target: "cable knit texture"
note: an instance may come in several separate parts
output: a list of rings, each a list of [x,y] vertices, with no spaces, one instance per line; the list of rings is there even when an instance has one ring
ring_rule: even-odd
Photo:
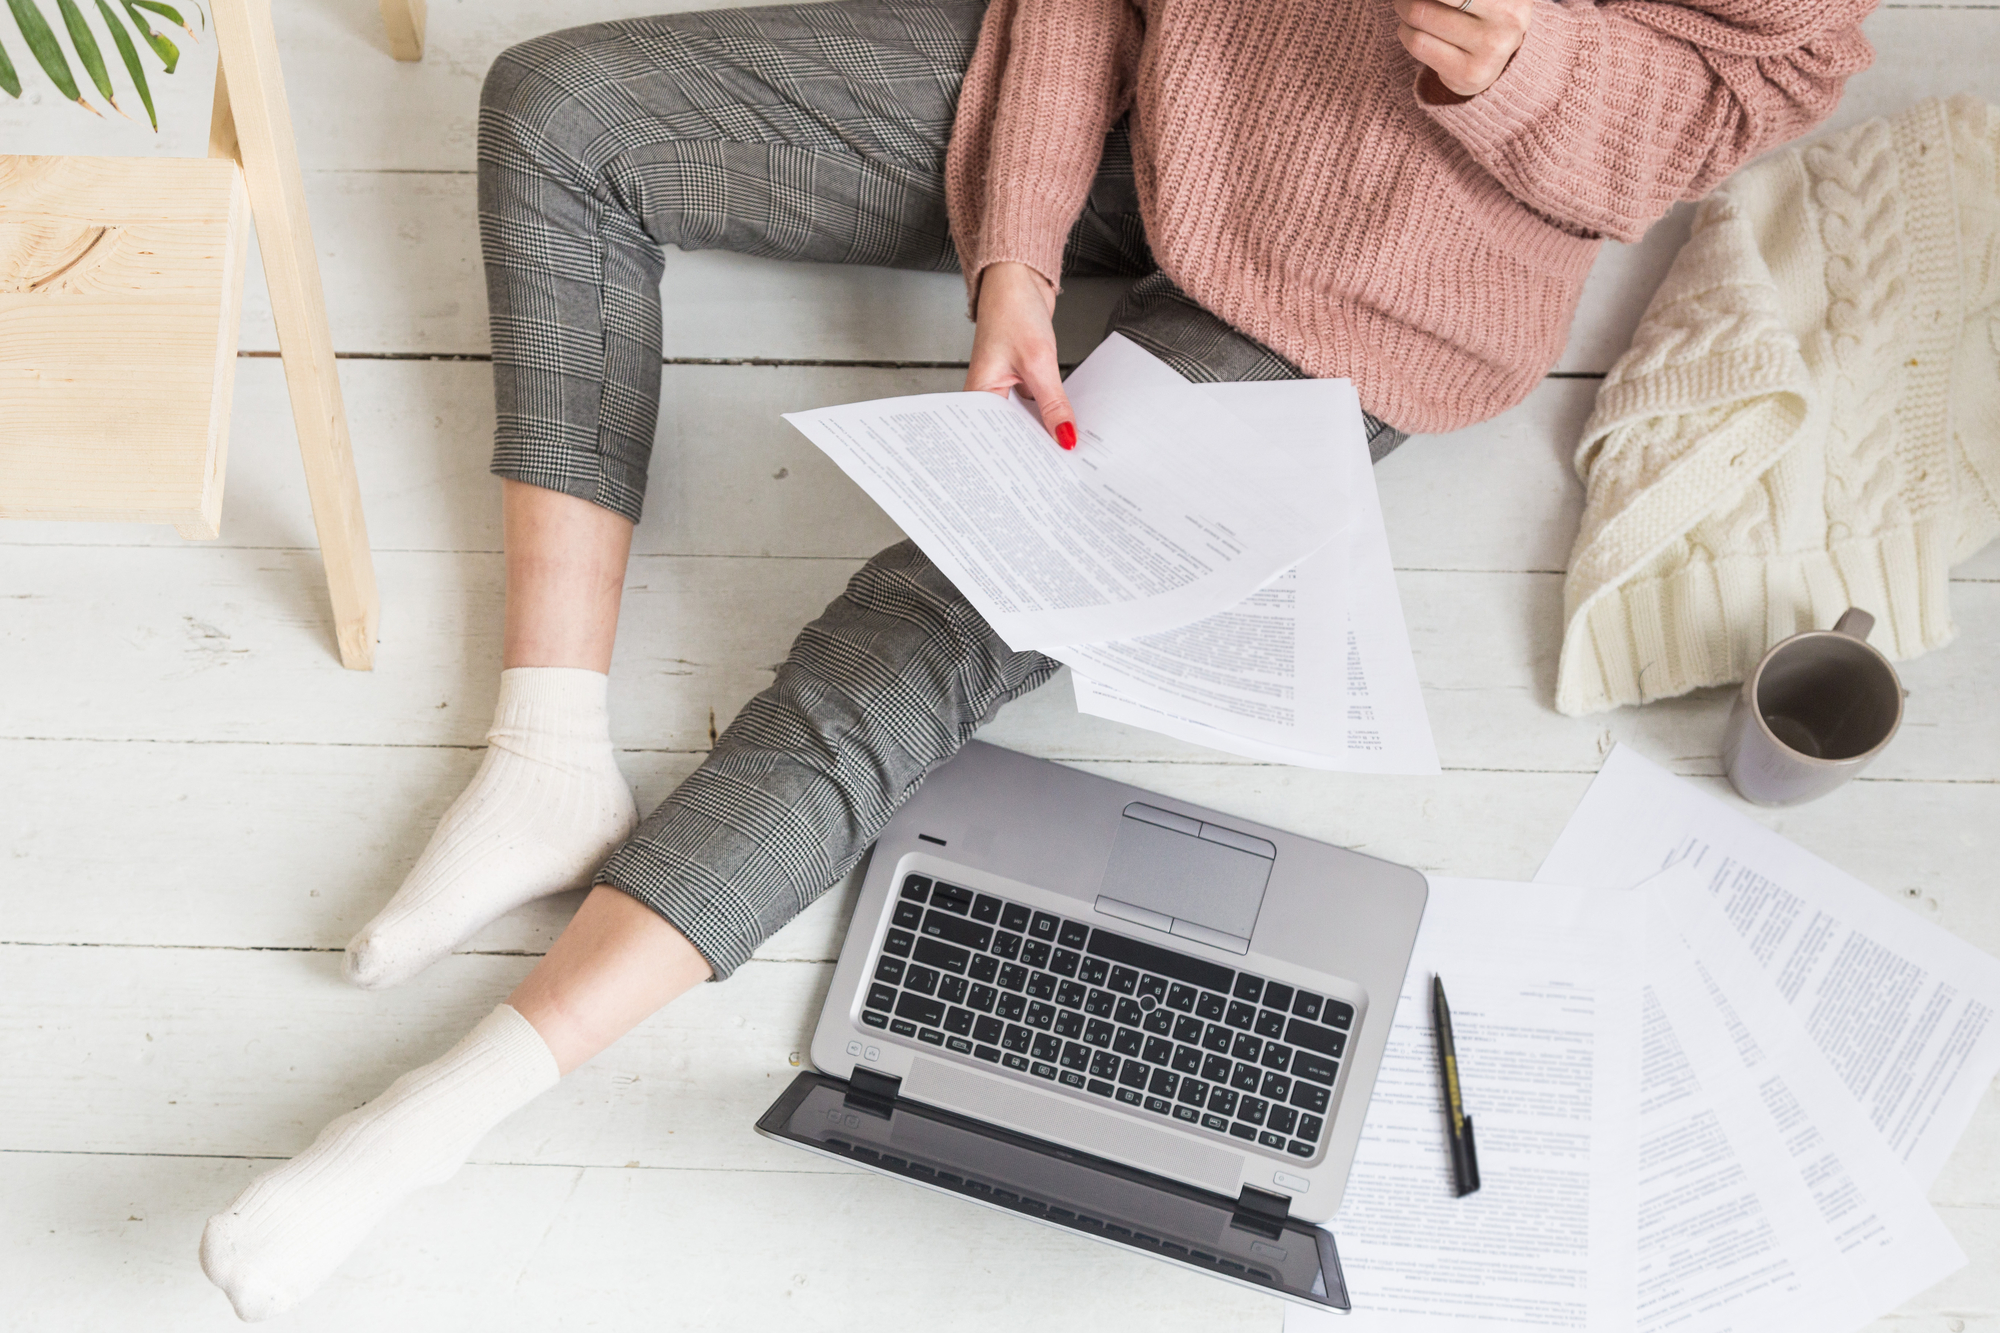
[[[1878,648],[1905,659],[1949,640],[1948,570],[2000,532],[2000,112],[1971,97],[1933,100],[1768,158],[1726,183],[1698,211],[1691,236],[1651,303],[1630,347],[1605,380],[1576,459],[1588,496],[1569,570],[1557,706],[1573,715],[1742,679],[1772,643],[1804,629],[1828,627],[1848,605],[1874,613]]]
[[[1816,125],[1833,109],[1845,79],[1872,59],[1858,25],[1875,0],[1726,0],[1536,3],[1526,41],[1494,86],[1461,105],[1427,105],[1416,92],[1420,68],[1398,42],[1390,4],[1301,0],[993,0],[961,96],[946,179],[954,235],[972,296],[985,266],[1020,261],[1056,282],[1065,235],[1082,207],[1105,134],[1128,110],[1142,217],[1161,268],[1199,303],[1317,377],[1351,376],[1368,411],[1406,432],[1448,431],[1492,416],[1523,398],[1560,355],[1582,283],[1603,236],[1635,240],[1677,200],[1702,196],[1746,159]]]

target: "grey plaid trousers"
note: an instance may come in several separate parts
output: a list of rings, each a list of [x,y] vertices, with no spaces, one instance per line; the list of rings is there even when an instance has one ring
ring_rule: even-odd
[[[484,81],[479,132],[479,215],[490,308],[498,420],[493,472],[589,500],[637,521],[641,510],[660,393],[663,247],[718,248],[787,259],[943,270],[957,268],[944,197],[944,161],[960,81],[978,36],[985,0],[850,0],[608,22],[555,33],[505,51]],[[646,902],[683,932],[722,978],[857,862],[901,802],[1000,705],[1048,679],[1058,664],[1037,653],[1013,653],[924,555],[906,541],[876,556],[797,641],[771,687],[746,704],[703,763],[605,864],[597,878]],[[1064,274],[1139,277],[1108,323],[1197,382],[1298,378],[1299,369],[1192,301],[1153,262],[1140,217],[1124,127],[1109,136],[1086,206],[1067,241]],[[1370,416],[1370,451],[1378,460],[1404,437]]]

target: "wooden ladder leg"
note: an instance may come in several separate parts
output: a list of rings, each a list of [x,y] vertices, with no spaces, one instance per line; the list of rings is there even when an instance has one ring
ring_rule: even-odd
[[[268,0],[212,0],[211,8],[226,85],[226,101],[260,247],[333,610],[339,652],[345,667],[360,670],[372,669],[379,614],[379,601],[349,436]],[[212,126],[212,144],[222,135]]]
[[[426,0],[379,0],[379,8],[387,33],[391,53],[398,61],[420,61],[423,55],[427,21]]]

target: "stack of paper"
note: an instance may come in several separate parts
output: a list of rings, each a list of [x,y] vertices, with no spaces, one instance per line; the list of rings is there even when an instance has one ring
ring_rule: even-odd
[[[2000,1065],[2000,964],[1622,747],[1613,753],[1532,886],[1437,879],[1342,1210],[1334,1223],[1356,1312],[1345,1324],[1306,1310],[1287,1311],[1288,1329],[1529,1330],[1842,1333],[1891,1310],[1966,1261],[1924,1195]],[[1425,992],[1433,971],[1448,981],[1466,1106],[1478,1125],[1483,1188],[1462,1200],[1453,1196]]]
[[[1072,667],[1078,709],[1247,756],[1324,768],[1382,772],[1437,772],[1436,756],[1407,642],[1358,405],[1350,382],[1324,379],[1197,387],[1126,339],[1113,334],[1065,383],[1081,432],[1073,454],[1055,449],[1031,408],[984,392],[911,396],[786,415],[924,549],[1011,648],[1041,650]]]

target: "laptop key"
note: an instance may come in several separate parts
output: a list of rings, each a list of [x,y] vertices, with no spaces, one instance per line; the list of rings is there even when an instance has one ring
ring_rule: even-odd
[[[1266,1045],[1261,1062],[1265,1068],[1282,1073],[1287,1072],[1292,1052],[1289,1048],[1272,1041]]]
[[[1031,915],[1028,908],[1020,904],[1006,903],[1002,908],[1000,924],[1005,930],[1018,934],[1027,931]]]
[[[947,1035],[945,1044],[947,1048],[957,1053],[969,1055],[973,1053],[974,1047],[972,1042],[962,1036],[956,1035]]]
[[[1089,1068],[1091,1049],[1078,1042],[1072,1041],[1065,1044],[1061,1052],[1060,1061],[1064,1068],[1081,1070]]]
[[[993,982],[1001,961],[992,954],[980,954],[972,957],[967,974],[974,982]]]
[[[1266,983],[1262,1003],[1265,1007],[1280,1011],[1288,1011],[1295,992],[1291,986],[1273,981]]]
[[[984,951],[990,943],[993,932],[990,927],[933,909],[925,913],[921,930],[923,935],[963,946],[974,951]]]
[[[1082,1089],[1086,1083],[1086,1078],[1084,1074],[1078,1071],[1065,1069],[1059,1073],[1059,1078],[1062,1083],[1073,1088]]]
[[[932,969],[918,966],[910,966],[906,971],[903,984],[905,989],[924,995],[933,995],[941,975]]]
[[[867,1007],[880,1010],[888,1010],[894,1007],[896,999],[896,990],[891,986],[875,983],[869,989],[866,1000]]]
[[[1028,995],[1034,998],[1044,1000],[1052,999],[1056,991],[1057,979],[1049,973],[1037,971],[1032,973],[1024,989]]]
[[[1229,1133],[1236,1138],[1255,1142],[1258,1132],[1254,1127],[1240,1122],[1230,1124]]]
[[[1300,1138],[1310,1143],[1317,1141],[1323,1131],[1324,1121],[1322,1117],[1317,1115],[1301,1115],[1296,1132]]]
[[[1086,1013],[1096,1018],[1109,1018],[1115,1012],[1117,998],[1107,991],[1093,988],[1088,994],[1083,1006]]]
[[[1053,1062],[1059,1053],[1062,1045],[1060,1039],[1044,1032],[1035,1036],[1030,1052],[1031,1056],[1037,1060]]]
[[[1204,1026],[1201,1020],[1184,1015],[1174,1020],[1173,1034],[1176,1041],[1191,1045],[1199,1043],[1203,1035]]]
[[[1034,912],[1028,933],[1038,940],[1052,941],[1057,938],[1061,924],[1060,919],[1046,912]]]
[[[1059,1035],[1067,1038],[1080,1037],[1085,1019],[1078,1011],[1063,1010],[1059,1012],[1053,1024],[1053,1030]]]
[[[1195,1013],[1204,1020],[1217,1021],[1223,1018],[1227,1003],[1222,996],[1213,992],[1203,992],[1196,1001]]]
[[[994,1045],[975,1045],[974,1054],[978,1059],[990,1062],[997,1062],[1001,1057],[1001,1052]]]
[[[972,1032],[976,1016],[968,1009],[953,1006],[947,1012],[943,1026],[948,1033],[966,1036]]]
[[[1093,1076],[1105,1079],[1115,1079],[1119,1071],[1121,1060],[1114,1051],[1098,1050],[1092,1054],[1089,1070]]]
[[[1205,1030],[1201,1042],[1202,1047],[1206,1050],[1219,1054],[1227,1053],[1231,1050],[1235,1034],[1229,1029],[1218,1024],[1210,1023]]]
[[[1002,1063],[1008,1068],[1024,1072],[1028,1070],[1031,1061],[1019,1054],[1010,1052],[1002,1056]]]
[[[1080,964],[1078,975],[1079,979],[1093,986],[1103,986],[1108,977],[1110,966],[1105,960],[1092,957],[1085,957]]]
[[[1179,1081],[1179,1075],[1168,1069],[1154,1069],[1148,1084],[1148,1091],[1157,1096],[1170,1098],[1177,1092]]]
[[[1210,1054],[1202,1061],[1201,1076],[1210,1082],[1226,1084],[1232,1071],[1232,1061],[1225,1056]]]
[[[1246,1092],[1255,1092],[1261,1086],[1262,1072],[1256,1066],[1245,1063],[1238,1063],[1230,1080],[1233,1087]]]
[[[871,1011],[865,1011],[862,1015],[862,1021],[867,1025],[878,1029],[887,1027],[888,1022],[888,1014]]]
[[[1115,1094],[1118,1101],[1125,1104],[1135,1106],[1141,1105],[1144,1099],[1143,1094],[1131,1087],[1119,1087]]]
[[[1287,1146],[1287,1151],[1291,1154],[1303,1158],[1311,1158],[1317,1150],[1312,1143],[1293,1139]]]
[[[1200,1122],[1203,1128],[1218,1133],[1226,1131],[1229,1123],[1224,1116],[1211,1113],[1202,1116]]]
[[[1289,1043],[1331,1057],[1338,1058],[1343,1055],[1346,1038],[1346,1034],[1331,1028],[1294,1018],[1288,1025],[1285,1038]]]
[[[1300,991],[1295,995],[1291,1010],[1292,1014],[1310,1021],[1317,1021],[1325,998],[1310,992]]]
[[[1111,1097],[1116,1090],[1114,1084],[1098,1079],[1092,1079],[1086,1085],[1088,1092],[1101,1097]]]
[[[1296,1128],[1298,1112],[1291,1108],[1274,1106],[1269,1112],[1266,1122],[1266,1127],[1271,1130],[1288,1135]]]
[[[1129,996],[1135,993],[1140,974],[1133,968],[1122,966],[1115,966],[1110,969],[1107,984],[1110,989],[1120,994]]]
[[[1144,1106],[1146,1110],[1158,1114],[1165,1115],[1170,1114],[1174,1105],[1164,1097],[1150,1096],[1145,1099]]]
[[[1102,1048],[1109,1046],[1116,1032],[1116,1028],[1111,1024],[1101,1019],[1090,1019],[1084,1024],[1083,1039],[1094,1047]]]
[[[970,916],[976,921],[992,925],[998,921],[1002,906],[1002,900],[987,894],[979,894],[975,897]]]
[[[1169,1063],[1177,1072],[1185,1074],[1199,1073],[1202,1062],[1202,1054],[1198,1049],[1188,1046],[1177,1046]]]
[[[915,936],[907,930],[893,928],[886,933],[883,948],[886,953],[906,958],[910,953],[915,941]]]
[[[936,994],[949,1003],[962,1004],[967,996],[969,984],[965,978],[958,976],[946,976],[940,980]]]
[[[906,992],[899,997],[894,1013],[900,1018],[934,1026],[942,1022],[946,1006],[939,1001],[917,994]]]
[[[1316,1114],[1326,1111],[1330,1098],[1329,1088],[1316,1084],[1301,1082],[1294,1085],[1289,1101],[1292,1105],[1306,1112]]]
[[[991,1013],[999,994],[993,987],[985,985],[975,985],[971,987],[965,1002],[971,1008],[980,1013]]]
[[[1195,988],[1184,983],[1175,983],[1169,987],[1165,1000],[1169,1007],[1184,1013],[1191,1012],[1200,993]]]
[[[1144,1057],[1148,1064],[1164,1065],[1170,1062],[1173,1054],[1172,1043],[1162,1038],[1147,1038],[1144,1047]]]
[[[914,928],[921,924],[924,913],[923,907],[918,903],[900,900],[892,911],[892,921],[897,927]]]
[[[1071,1009],[1081,1009],[1089,994],[1088,988],[1078,981],[1062,981],[1056,988],[1055,1000],[1061,1006]]]
[[[1241,1001],[1233,1001],[1228,1004],[1223,1021],[1233,1028],[1248,1030],[1254,1022],[1256,1011],[1255,1006]]]
[[[889,956],[879,957],[875,973],[875,980],[893,985],[900,982],[905,965],[902,959]]]
[[[1175,1118],[1192,1123],[1200,1123],[1200,1113],[1192,1106],[1178,1105],[1173,1108],[1173,1114]]]
[[[1149,996],[1156,1001],[1164,1000],[1169,982],[1165,978],[1149,973],[1142,973],[1137,986],[1137,993],[1141,996]]]
[[[1240,973],[1235,981],[1232,991],[1233,998],[1253,1004],[1259,1001],[1264,983],[1262,979],[1246,973]]]
[[[1253,1025],[1254,1032],[1261,1038],[1270,1039],[1282,1038],[1287,1020],[1284,1014],[1270,1010],[1262,1010],[1258,1014]]]
[[[1143,1089],[1147,1083],[1150,1071],[1146,1065],[1137,1060],[1127,1059],[1123,1063],[1118,1079],[1119,1083],[1130,1089]]]
[[[1011,1021],[1018,1021],[1023,1017],[1027,1000],[1019,994],[1000,993],[995,1004],[995,1011],[1001,1018]]]
[[[1083,923],[1074,921],[1066,921],[1061,924],[1056,937],[1057,942],[1070,949],[1081,950],[1086,946],[1089,938],[1089,927]]]
[[[1253,1062],[1259,1058],[1263,1044],[1262,1040],[1249,1033],[1239,1033],[1234,1040],[1231,1051],[1233,1058],[1240,1061]]]
[[[1112,1041],[1112,1047],[1120,1056],[1135,1056],[1139,1054],[1145,1040],[1144,1034],[1131,1027],[1120,1027]]]
[[[1057,1011],[1050,1005],[1037,1001],[1029,1004],[1023,1020],[1031,1027],[1046,1031],[1052,1026]]]
[[[1258,1142],[1261,1146],[1276,1150],[1284,1150],[1287,1141],[1283,1135],[1264,1130],[1258,1136]]]
[[[1233,1089],[1218,1086],[1211,1091],[1208,1103],[1209,1110],[1224,1117],[1234,1116],[1241,1095]]]
[[[972,1035],[976,1041],[989,1044],[998,1043],[1005,1031],[1006,1025],[999,1019],[989,1016],[981,1016],[976,1019]]]
[[[1291,1079],[1275,1072],[1268,1072],[1259,1091],[1261,1096],[1276,1102],[1284,1102],[1289,1095],[1291,1088]]]
[[[919,1030],[917,1039],[927,1044],[942,1045],[944,1040],[944,1034],[936,1028],[924,1027]]]
[[[1062,977],[1075,977],[1081,960],[1081,955],[1069,949],[1058,948],[1053,951],[1048,967],[1051,971]]]
[[[906,876],[901,891],[901,898],[920,903],[925,902],[929,894],[932,882],[928,877],[917,875]]]
[[[1024,1053],[1028,1051],[1034,1035],[1029,1029],[1018,1025],[1009,1025],[1006,1029],[1001,1043],[1008,1051]]]
[[[1341,1001],[1329,999],[1320,1020],[1337,1029],[1345,1031],[1351,1026],[1355,1011],[1353,1006]]]
[[[1262,1126],[1269,1110],[1269,1103],[1260,1098],[1246,1095],[1241,1098],[1236,1117],[1255,1125]]]
[[[918,1030],[915,1024],[906,1020],[898,1018],[891,1021],[888,1028],[893,1034],[906,1037],[912,1037],[916,1035]]]
[[[1001,966],[996,979],[998,985],[1005,990],[1016,992],[1022,991],[1032,974],[1026,967],[1012,963]]]
[[[1003,930],[995,933],[989,947],[993,953],[1006,960],[1013,960],[1017,958],[1023,942],[1021,936]]]
[[[1144,1010],[1132,999],[1118,999],[1116,1006],[1114,1016],[1120,1024],[1130,1027],[1136,1027],[1144,1020]]]
[[[1199,1079],[1191,1078],[1182,1078],[1176,1099],[1183,1103],[1196,1107],[1205,1106],[1209,1092],[1209,1085]]]
[[[1049,944],[1041,940],[1029,939],[1024,941],[1021,950],[1021,961],[1030,967],[1039,968],[1047,967],[1052,950]]]
[[[968,914],[975,896],[970,890],[942,882],[934,884],[930,901],[933,906],[961,915]]]
[[[1058,1072],[1054,1066],[1044,1062],[1037,1061],[1030,1064],[1030,1072],[1037,1077],[1052,1080],[1056,1077]]]

